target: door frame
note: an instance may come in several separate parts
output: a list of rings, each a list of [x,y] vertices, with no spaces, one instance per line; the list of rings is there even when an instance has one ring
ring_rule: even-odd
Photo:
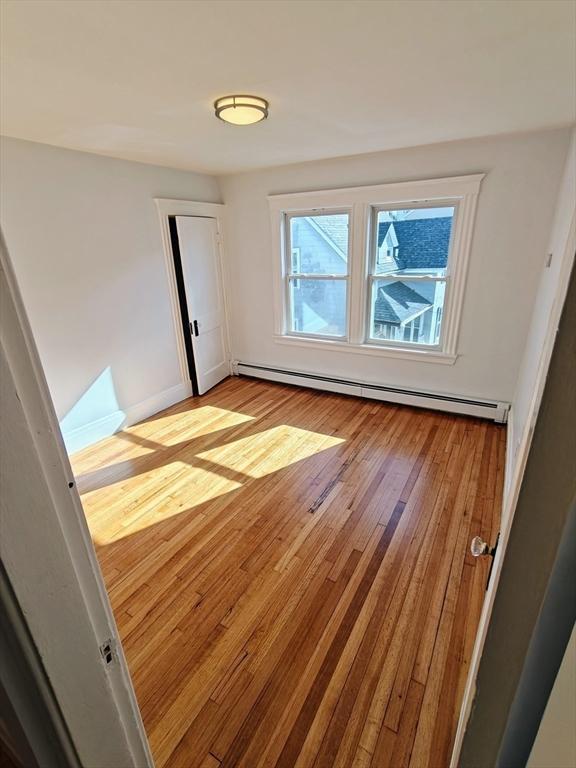
[[[153,768],[153,761],[122,645],[36,345],[6,246],[0,231],[0,278],[1,308],[0,349],[6,379],[4,392],[15,419],[7,424],[7,436],[1,448],[10,471],[0,500],[1,546],[2,561],[17,605],[24,617],[41,666],[30,667],[39,687],[49,682],[55,702],[50,712],[67,729],[82,765],[121,764],[127,768]],[[20,638],[21,651],[26,652],[24,641]],[[64,595],[66,599],[54,600],[54,595]],[[23,506],[30,514],[22,514]]]
[[[524,429],[522,435],[515,435],[511,427],[513,423],[512,410],[509,415],[507,431],[504,490],[501,519],[504,523],[501,528],[499,541],[489,579],[466,682],[450,764],[450,768],[458,768],[465,735],[476,694],[476,682],[502,570],[504,558],[517,505],[550,364],[560,320],[568,289],[571,271],[576,258],[576,211],[572,211],[571,220],[564,249],[561,255],[561,265],[558,277],[558,285],[549,317],[545,336],[540,355],[534,388],[530,402]],[[514,457],[514,450],[516,441],[519,446]]]
[[[185,342],[179,294],[174,265],[174,257],[169,225],[169,216],[186,216],[215,219],[217,224],[218,268],[222,286],[226,351],[231,373],[232,369],[229,323],[230,314],[229,309],[228,277],[226,268],[225,249],[225,228],[226,206],[222,204],[162,198],[154,198],[159,217],[170,300],[182,383],[187,386],[192,394],[192,390]]]

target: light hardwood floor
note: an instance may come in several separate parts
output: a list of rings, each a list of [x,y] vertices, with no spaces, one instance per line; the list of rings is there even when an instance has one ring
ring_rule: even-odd
[[[157,768],[280,767],[447,767],[487,578],[488,558],[473,560],[467,549],[475,533],[491,541],[498,529],[503,478],[505,429],[485,421],[236,378],[227,380],[202,398],[190,399],[73,456],[73,466],[123,642]]]

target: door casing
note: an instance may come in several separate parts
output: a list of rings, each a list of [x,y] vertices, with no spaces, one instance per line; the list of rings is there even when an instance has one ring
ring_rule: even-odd
[[[226,206],[222,204],[197,202],[162,198],[155,198],[155,202],[159,216],[168,285],[181,378],[181,383],[188,388],[190,394],[193,394],[189,368],[178,287],[174,266],[174,257],[170,229],[169,217],[184,216],[194,216],[212,218],[216,220],[218,232],[218,256],[222,285],[224,312],[225,337],[231,373],[229,316],[229,293],[227,289],[229,282],[226,266],[225,251],[225,240]]]

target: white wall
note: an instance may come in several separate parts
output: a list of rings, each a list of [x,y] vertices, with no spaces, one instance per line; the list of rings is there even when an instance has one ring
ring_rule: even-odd
[[[159,225],[153,197],[169,197],[212,202],[220,200],[219,186],[229,209],[226,238],[227,266],[230,280],[232,353],[239,360],[331,374],[373,382],[512,401],[536,289],[547,248],[557,190],[569,142],[568,129],[444,144],[281,167],[219,178],[133,163],[11,139],[1,139],[2,176],[1,221],[56,407],[71,451],[114,431],[123,422],[163,407],[183,396]],[[481,190],[456,365],[449,366],[277,345],[273,339],[271,235],[266,194],[475,173],[487,172]]]
[[[72,450],[105,434],[110,434],[139,403],[146,406],[135,410],[141,415],[157,403],[161,408],[183,395],[159,224],[153,198],[160,197],[219,202],[218,182],[209,176],[128,162],[11,139],[1,140],[2,191],[1,222],[58,415]]]
[[[238,360],[355,378],[375,382],[511,401],[513,395],[541,267],[545,254],[557,192],[569,141],[568,129],[458,142],[316,162],[306,163],[223,177],[220,186],[228,209],[226,251],[231,286],[231,327],[233,356]],[[291,347],[273,342],[272,250],[267,194],[314,190],[476,173],[487,172],[481,189],[458,348],[459,360],[452,366]]]
[[[540,395],[552,350],[552,346],[560,316],[576,246],[575,224],[576,208],[576,131],[574,131],[557,199],[553,224],[546,251],[552,255],[550,266],[541,265],[538,277],[537,300],[534,305],[517,382],[511,420],[513,436],[512,455],[508,460],[513,464],[516,459],[521,440],[536,420],[538,410],[532,400]]]

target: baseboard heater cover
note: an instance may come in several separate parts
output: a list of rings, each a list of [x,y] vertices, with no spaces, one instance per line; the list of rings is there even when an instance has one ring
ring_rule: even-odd
[[[507,423],[510,403],[463,397],[441,393],[435,393],[374,384],[280,368],[235,361],[232,366],[233,374],[242,375],[317,389],[402,404],[486,418],[499,423]]]

